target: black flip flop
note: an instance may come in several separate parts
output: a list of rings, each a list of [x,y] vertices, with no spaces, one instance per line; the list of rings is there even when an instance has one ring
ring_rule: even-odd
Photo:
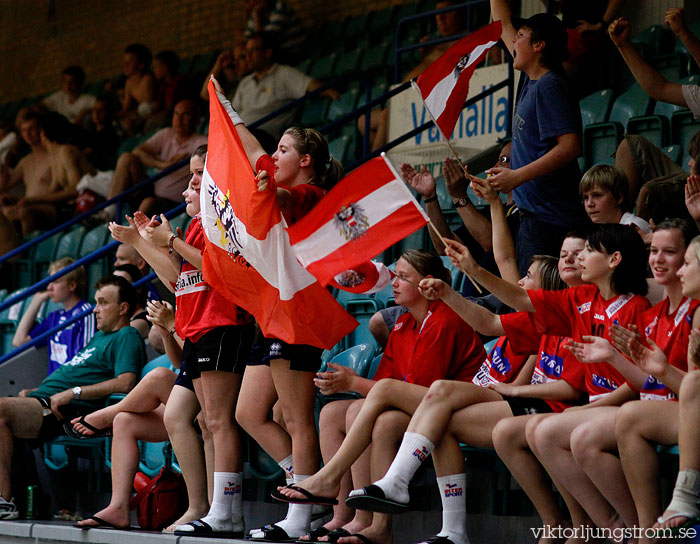
[[[373,484],[358,490],[352,491],[350,495],[346,500],[346,505],[354,509],[389,514],[396,514],[405,512],[411,509],[409,505],[397,502],[387,498],[381,488]]]
[[[91,435],[85,435],[77,431],[70,421],[64,421],[63,426],[64,432],[69,436],[76,439],[87,439],[102,438],[112,436],[112,429],[111,427],[100,429],[92,425],[85,420],[86,416],[82,416],[78,422],[94,433]]]
[[[355,537],[359,539],[363,544],[375,544],[374,542],[364,535],[363,535],[359,533],[355,533],[357,534],[352,534],[348,536],[351,537]]]
[[[210,525],[202,520],[196,520],[183,525],[191,526],[195,529],[191,531],[176,530],[172,533],[177,536],[192,536],[208,538],[223,538],[230,539],[243,537],[243,532],[239,531],[235,532],[231,531],[214,531]]]
[[[293,484],[290,484],[285,487],[303,494],[307,498],[301,499],[291,498],[284,495],[274,488],[271,492],[272,498],[282,502],[298,504],[317,504],[329,506],[333,506],[338,504],[338,502],[335,498],[316,496],[305,489]]]
[[[288,533],[281,527],[275,524],[270,524],[256,530],[263,533],[264,537],[253,537],[252,535],[248,537],[248,541],[259,542],[271,542],[275,543],[286,542],[297,542],[298,537],[290,537]]]
[[[300,544],[309,543],[319,542],[319,538],[327,535],[332,531],[323,526],[320,526],[312,530],[307,533],[308,539],[305,540],[299,539],[295,541]]]
[[[124,527],[120,527],[99,517],[95,515],[93,515],[85,519],[96,521],[98,525],[80,525],[76,524],[72,526],[83,530],[96,529],[107,529],[123,531],[127,531],[131,530],[131,526]]]
[[[329,540],[328,541],[333,544],[337,544],[337,543],[340,538],[352,536],[350,532],[342,527],[329,532],[328,536]]]

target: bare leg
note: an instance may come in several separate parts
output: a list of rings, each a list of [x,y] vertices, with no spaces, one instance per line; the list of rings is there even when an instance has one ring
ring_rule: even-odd
[[[372,388],[347,436],[335,456],[319,471],[300,486],[318,496],[334,497],[338,495],[340,481],[343,475],[360,456],[365,450],[371,441],[371,434],[374,423],[379,415],[390,408],[396,408],[406,413],[411,414],[415,411],[426,392],[425,388],[417,385],[386,379],[379,382]],[[290,489],[279,489],[282,493],[292,498],[304,498],[301,494]]]
[[[534,442],[527,440],[535,453],[550,474],[572,494],[599,527],[615,528],[622,525],[622,521],[616,518],[616,513],[581,468],[576,464],[570,449],[571,434],[577,426],[595,417],[609,417],[614,419],[616,407],[601,407],[599,408],[589,408],[556,414],[541,420],[534,433]]]
[[[4,214],[0,213],[0,254],[4,254],[8,252],[21,244],[22,240],[20,234],[12,223]]]
[[[525,431],[527,423],[535,416],[527,416],[507,417],[497,423],[492,434],[492,438],[496,451],[513,476],[531,500],[542,520],[543,525],[552,527],[561,526],[566,522],[566,515],[559,507],[551,486],[551,482],[542,466],[529,448],[526,437]],[[551,541],[542,539],[540,544]]]
[[[206,420],[203,413],[200,408],[200,411],[197,415],[196,420],[200,428],[205,459],[207,486],[207,492],[208,502],[211,503],[213,495],[214,451],[214,446],[213,437],[206,424]]]
[[[134,477],[138,469],[139,457],[138,440],[157,442],[167,440],[168,436],[162,419],[164,410],[162,406],[155,410],[147,413],[139,414],[123,412],[115,416],[113,424],[114,434],[112,444],[112,465],[111,469],[112,489],[112,497],[109,505],[95,515],[102,519],[119,527],[127,527],[129,523],[129,503]],[[88,527],[98,525],[98,521],[87,519],[77,524]]]
[[[209,508],[209,499],[207,491],[208,472],[213,473],[213,461],[210,466],[210,470],[206,470],[202,449],[196,432],[193,425],[194,419],[201,409],[194,392],[184,387],[174,386],[164,412],[164,423],[184,478],[188,496],[188,509],[169,529],[176,525],[181,525],[199,519],[207,513]]]
[[[57,224],[57,205],[51,204],[32,204],[19,208],[19,216],[22,227],[22,234],[25,236],[37,230],[45,230]]]
[[[42,408],[38,400],[33,398],[0,398],[0,495],[7,500],[12,498],[11,482],[11,467],[13,451],[13,437],[28,439],[37,438],[42,422]]]
[[[617,454],[617,442],[615,438],[615,414],[619,411],[619,407],[611,414],[609,410],[577,426],[571,434],[570,446],[572,454],[576,462],[583,470],[596,487],[619,515],[627,527],[633,527],[638,525],[637,513],[634,506],[634,502],[625,478],[620,460]]]
[[[201,386],[204,397],[206,424],[213,437],[215,455],[214,462],[214,472],[240,472],[242,464],[240,453],[240,436],[234,418],[234,413],[242,376],[231,372],[217,371],[206,371],[201,373]]]
[[[122,400],[115,404],[96,411],[86,416],[84,421],[99,429],[104,429],[112,426],[112,422],[118,413],[124,412],[141,413],[150,412],[162,404],[166,404],[176,378],[175,373],[164,367],[159,367],[148,373]],[[80,418],[76,418],[71,421],[76,431],[87,436],[94,434],[91,430],[79,423]]]

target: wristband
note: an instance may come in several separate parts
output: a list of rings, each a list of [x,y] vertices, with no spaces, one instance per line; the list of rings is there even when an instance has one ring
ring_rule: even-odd
[[[424,203],[426,204],[432,202],[437,201],[438,198],[437,195],[433,195],[435,196],[424,199]]]
[[[170,336],[173,338],[176,333],[175,326],[173,326],[169,332]]]
[[[173,247],[174,241],[177,237],[177,234],[173,233],[170,238],[168,244],[169,251],[169,255],[173,255],[174,251],[174,245]]]

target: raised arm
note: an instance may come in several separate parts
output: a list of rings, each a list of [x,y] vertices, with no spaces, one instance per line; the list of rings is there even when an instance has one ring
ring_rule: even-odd
[[[666,11],[664,21],[671,29],[674,33],[683,43],[697,65],[700,66],[700,39],[691,32],[687,25],[683,8],[671,8]]]
[[[234,108],[229,100],[224,95],[221,87],[216,78],[212,77],[211,80],[213,82],[218,98],[224,107],[235,127],[244,149],[247,157],[252,168],[255,169],[258,160],[261,156],[266,154],[264,149],[255,137],[246,127],[243,121]],[[239,89],[234,97],[234,103],[238,92]]]
[[[630,41],[630,24],[625,18],[618,18],[609,26],[608,31],[610,37],[622,56],[636,80],[646,93],[656,100],[687,107],[680,84],[669,82],[656,70],[644,60],[639,52]]]
[[[501,323],[499,316],[463,297],[444,282],[441,280],[433,278],[426,278],[421,281],[419,287],[423,295],[430,300],[441,299],[449,306],[467,323],[480,333],[489,336],[501,336],[506,333]]]
[[[518,311],[534,311],[535,309],[531,301],[527,291],[515,283],[499,278],[477,264],[465,246],[454,241],[450,240],[445,240],[450,247],[446,249],[446,253],[461,270],[477,281],[487,289],[505,304]]]
[[[501,21],[502,25],[502,33],[501,37],[505,45],[508,49],[512,57],[513,54],[513,41],[516,35],[516,31],[511,22],[512,12],[507,0],[490,0],[491,12],[493,21]]]

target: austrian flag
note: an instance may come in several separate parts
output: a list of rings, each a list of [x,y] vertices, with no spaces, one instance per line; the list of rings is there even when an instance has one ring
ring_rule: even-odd
[[[469,81],[476,67],[483,59],[490,48],[497,43],[501,35],[501,21],[496,21],[472,33],[458,41],[429,66],[417,79],[413,84],[416,89],[421,95],[425,105],[444,136],[449,139],[467,98],[469,89]]]
[[[428,222],[428,218],[407,187],[382,154],[354,171],[333,188],[306,216],[288,229],[289,239],[300,263],[324,286],[333,282],[334,276],[367,261],[395,243],[422,227]]]

